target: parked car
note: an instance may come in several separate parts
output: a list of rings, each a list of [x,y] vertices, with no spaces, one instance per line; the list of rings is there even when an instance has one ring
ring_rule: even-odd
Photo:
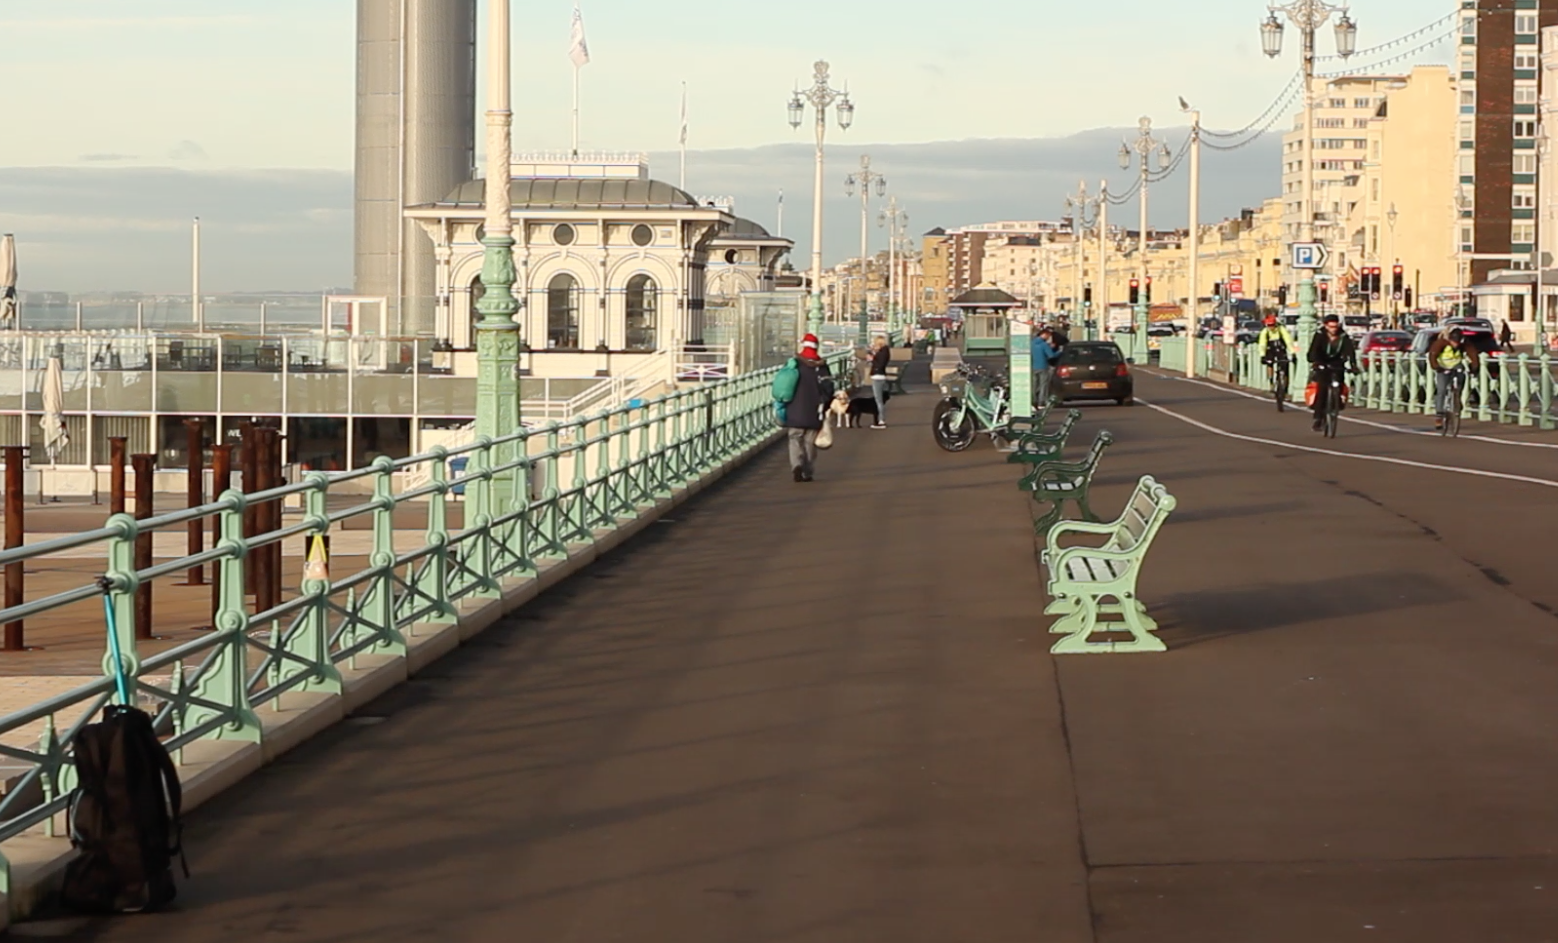
[[[1388,351],[1406,352],[1411,350],[1414,338],[1411,333],[1403,330],[1374,330],[1367,333],[1359,345],[1360,360],[1365,367],[1369,361],[1369,353]]]
[[[1057,365],[1051,392],[1063,402],[1075,399],[1112,399],[1121,405],[1133,405],[1133,378],[1121,350],[1115,343],[1106,341],[1073,341],[1062,353]]]

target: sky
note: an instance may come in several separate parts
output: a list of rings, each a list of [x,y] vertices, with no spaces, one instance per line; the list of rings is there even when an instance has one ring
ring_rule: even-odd
[[[728,0],[581,0],[593,61],[583,69],[583,149],[654,152],[656,176],[673,180],[682,82],[690,89],[690,190],[739,196],[743,212],[770,224],[774,199],[783,187],[794,222],[809,208],[808,129],[791,131],[783,108],[793,87],[825,56],[858,106],[851,131],[830,130],[829,260],[859,245],[837,237],[848,211],[841,178],[866,150],[893,183],[890,155],[916,158],[899,169],[896,191],[917,229],[1005,218],[1052,218],[1076,176],[1125,178],[1113,160],[1119,131],[1099,139],[1096,160],[1075,151],[1076,134],[1133,126],[1145,114],[1171,132],[1184,124],[1177,95],[1201,108],[1208,128],[1240,128],[1266,110],[1297,67],[1294,29],[1279,60],[1260,55],[1258,29],[1265,7],[1249,0],[1197,0],[1190,4],[1119,0],[1107,6],[1058,0],[985,0],[962,7],[918,0],[792,0],[780,5]],[[23,261],[48,288],[175,290],[183,252],[162,258],[192,215],[202,215],[213,290],[306,289],[349,283],[355,3],[350,0],[5,0],[0,9],[0,231],[16,231]],[[513,4],[515,149],[566,149],[571,73],[567,55],[571,0],[526,0]],[[1209,157],[1205,217],[1228,213],[1276,192],[1277,158],[1258,146],[1220,157],[1231,170],[1219,175]],[[1356,0],[1360,48],[1388,42],[1453,11],[1448,0]],[[132,242],[130,255],[81,269],[82,250],[111,253],[120,231]],[[104,193],[117,193],[126,215],[105,219],[99,209]],[[1163,225],[1183,222],[1183,198],[1163,204]],[[1264,190],[1250,171],[1259,157],[1271,171]],[[1448,62],[1448,43],[1415,60]],[[1023,179],[1023,159],[1066,161],[1034,165],[1032,181]],[[300,240],[316,242],[316,251],[296,252]]]

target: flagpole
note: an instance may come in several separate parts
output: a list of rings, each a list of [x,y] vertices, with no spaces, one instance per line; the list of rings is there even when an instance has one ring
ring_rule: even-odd
[[[687,115],[687,89],[686,82],[682,82],[682,98],[680,140],[680,188],[686,190],[686,165],[688,132]]]
[[[580,93],[580,66],[574,65],[572,116],[572,156],[576,160],[579,156]]]

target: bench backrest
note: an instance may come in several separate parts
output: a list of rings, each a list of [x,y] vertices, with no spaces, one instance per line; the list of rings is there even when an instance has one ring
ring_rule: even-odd
[[[1177,504],[1177,500],[1150,476],[1144,476],[1139,482],[1126,506],[1117,531],[1109,543],[1109,550],[1128,552],[1149,543],[1164,521]]]
[[[1102,430],[1096,436],[1085,464],[1089,470],[1096,469],[1104,451],[1113,443],[1112,434],[1106,430]]]

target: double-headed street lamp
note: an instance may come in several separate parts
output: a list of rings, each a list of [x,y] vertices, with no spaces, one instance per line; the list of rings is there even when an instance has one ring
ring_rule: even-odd
[[[872,170],[869,155],[861,155],[860,169],[846,178],[845,184],[846,196],[853,197],[858,185],[861,198],[861,233],[860,268],[862,280],[866,278],[868,267],[869,212],[871,192],[874,185],[878,198],[886,195],[887,183],[882,175]],[[868,291],[862,289],[859,317],[859,343],[863,346],[870,342],[869,325]]]
[[[887,227],[889,238],[888,300],[886,315],[890,330],[895,330],[898,326],[898,317],[899,309],[898,300],[901,289],[898,273],[898,253],[901,242],[905,239],[908,216],[907,212],[899,207],[896,195],[879,214],[879,225]]]
[[[1118,154],[1120,167],[1128,170],[1132,165],[1132,150],[1139,156],[1139,185],[1138,295],[1133,314],[1133,349],[1138,339],[1142,339],[1148,317],[1147,291],[1148,287],[1147,253],[1148,241],[1148,197],[1152,158],[1156,153],[1158,173],[1167,170],[1171,160],[1171,153],[1166,143],[1161,142],[1153,136],[1151,119],[1143,116],[1139,122],[1139,133],[1136,141],[1122,143]]]
[[[827,109],[837,103],[837,119],[841,129],[847,130],[853,123],[854,107],[847,94],[829,86],[829,63],[819,60],[814,65],[814,85],[806,91],[795,90],[788,107],[789,123],[797,130],[805,117],[805,105],[811,104],[816,114],[815,132],[816,150],[815,154],[814,211],[812,240],[811,295],[807,329],[814,334],[820,333],[823,321],[823,304],[821,290],[824,165],[824,141],[827,128]]]
[[[1302,176],[1299,207],[1300,215],[1300,242],[1314,241],[1313,184],[1313,83],[1315,59],[1315,33],[1335,14],[1340,14],[1335,26],[1335,42],[1338,55],[1346,59],[1356,50],[1356,24],[1350,19],[1346,4],[1333,5],[1320,0],[1294,0],[1289,4],[1268,6],[1269,16],[1260,26],[1263,52],[1269,57],[1275,57],[1281,53],[1284,25],[1280,14],[1285,15],[1301,32],[1304,106],[1302,144]],[[1298,286],[1299,320],[1299,342],[1306,345],[1316,329],[1316,307],[1317,293],[1313,269],[1305,268]]]
[[[1064,202],[1065,212],[1071,215],[1073,252],[1074,256],[1071,319],[1080,322],[1089,340],[1093,337],[1089,314],[1084,302],[1085,292],[1085,256],[1084,233],[1089,223],[1087,217],[1089,210],[1097,210],[1095,218],[1101,231],[1107,230],[1107,192],[1102,187],[1097,197],[1089,197],[1085,181],[1080,181],[1076,196],[1067,196]]]

